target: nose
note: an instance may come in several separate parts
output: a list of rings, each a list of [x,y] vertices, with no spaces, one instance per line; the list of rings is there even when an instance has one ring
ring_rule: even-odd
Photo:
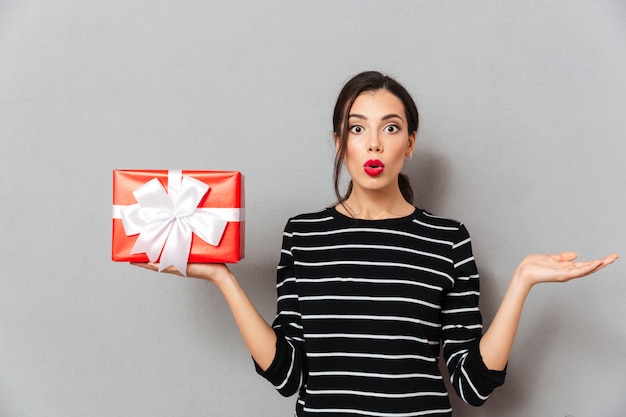
[[[379,153],[377,152],[382,152],[383,150],[382,144],[379,137],[377,133],[372,133],[369,140],[368,151]]]

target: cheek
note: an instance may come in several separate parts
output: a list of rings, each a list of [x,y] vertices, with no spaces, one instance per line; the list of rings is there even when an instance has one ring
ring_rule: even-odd
[[[355,153],[350,151],[349,149],[346,149],[346,152],[344,156],[344,164],[348,167],[349,167],[354,164],[356,159],[355,157]]]
[[[348,162],[347,161],[354,157],[358,157],[358,156],[360,152],[360,148],[357,143],[356,144],[354,140],[348,140],[346,144],[345,152],[344,157],[344,161]]]
[[[389,149],[394,155],[396,158],[403,157],[407,151],[408,147],[409,146],[403,143],[398,143],[391,149]]]

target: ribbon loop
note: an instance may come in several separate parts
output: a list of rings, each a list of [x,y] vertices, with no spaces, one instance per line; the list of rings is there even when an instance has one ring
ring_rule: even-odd
[[[209,189],[208,185],[192,177],[182,176],[182,171],[171,169],[168,173],[168,193],[157,178],[152,179],[134,191],[133,194],[138,204],[121,207],[119,211],[126,236],[139,234],[130,254],[146,253],[150,262],[156,262],[160,256],[159,271],[173,265],[181,274],[186,275],[187,262],[191,248],[192,233],[213,246],[218,246],[229,220],[226,216],[220,216],[220,210],[209,210],[197,207]]]

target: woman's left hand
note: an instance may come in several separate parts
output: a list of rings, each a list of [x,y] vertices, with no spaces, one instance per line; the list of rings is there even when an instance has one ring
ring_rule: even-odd
[[[564,282],[589,275],[598,271],[614,262],[619,257],[616,253],[601,259],[589,261],[577,261],[577,252],[565,252],[555,255],[539,254],[526,256],[519,265],[514,273],[500,306],[491,324],[480,341],[480,349],[484,362],[488,369],[504,370],[509,358],[522,313],[524,302],[531,289],[535,284],[547,282]]]
[[[589,275],[598,271],[614,262],[619,256],[615,254],[610,255],[602,259],[581,262],[576,260],[578,256],[576,252],[566,252],[554,255],[538,254],[525,257],[516,269],[516,274],[527,284],[531,287],[536,284],[546,282],[564,282]]]

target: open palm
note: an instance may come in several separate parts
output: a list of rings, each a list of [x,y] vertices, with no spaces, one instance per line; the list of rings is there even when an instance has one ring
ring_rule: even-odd
[[[615,254],[610,255],[603,259],[598,259],[590,261],[576,261],[578,255],[574,252],[564,252],[556,255],[539,254],[531,255],[524,258],[518,267],[518,271],[527,281],[531,285],[544,282],[564,282],[594,273],[612,263],[619,257]]]

